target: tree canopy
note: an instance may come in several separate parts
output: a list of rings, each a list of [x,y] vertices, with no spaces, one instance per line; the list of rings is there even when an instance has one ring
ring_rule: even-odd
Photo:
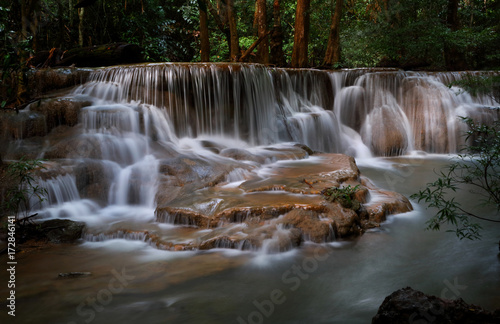
[[[500,65],[500,0],[272,0],[81,0],[3,0],[0,6],[0,27],[1,55],[4,61],[9,54],[17,53],[20,42],[29,42],[30,51],[36,52],[58,48],[64,51],[73,48],[120,42],[132,43],[141,46],[147,61],[182,61],[186,62],[209,61],[246,61],[294,67],[368,67],[375,66],[441,70],[472,69],[497,69]]]

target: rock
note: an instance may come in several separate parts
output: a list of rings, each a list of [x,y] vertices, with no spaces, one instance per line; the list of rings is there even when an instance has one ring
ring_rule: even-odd
[[[369,203],[364,206],[366,209],[368,221],[378,223],[385,221],[387,216],[392,214],[403,213],[413,210],[412,206],[409,200],[405,197],[399,193],[381,190],[378,190],[379,198],[373,203]]]
[[[65,99],[48,99],[46,100],[41,100],[29,106],[29,109],[34,112],[37,112],[45,116],[45,120],[47,133],[51,131],[54,128],[61,125],[74,126],[78,123],[78,119],[81,108],[91,105],[91,103],[87,101],[76,101]]]
[[[328,212],[327,217],[334,220],[334,230],[337,238],[346,238],[353,237],[361,235],[364,231],[361,225],[360,218],[358,214],[354,210],[341,206],[340,203],[328,203]]]
[[[329,242],[335,239],[335,235],[331,223],[320,219],[319,216],[322,214],[309,210],[297,208],[284,215],[281,223],[288,226],[292,226],[300,230],[300,234],[302,237],[301,241],[311,241],[317,243]]]
[[[61,219],[55,219],[53,220],[49,220],[42,223],[40,229],[45,235],[52,243],[72,243],[81,238],[84,227],[85,229],[85,224],[82,222],[77,222],[69,220]]]
[[[299,148],[305,151],[309,155],[313,155],[314,153],[314,152],[311,148],[304,144],[296,143],[298,144],[294,144],[294,146]]]
[[[52,219],[36,224],[27,224],[20,227],[19,230],[21,234],[21,241],[32,240],[47,240],[53,243],[73,243],[81,238],[85,225],[83,222],[77,222],[66,219]]]
[[[88,159],[100,159],[102,155],[101,143],[98,138],[89,136],[81,135],[82,136],[64,138],[59,141],[54,141],[45,153],[44,158],[49,159],[60,159],[71,158],[75,159],[79,158]]]
[[[48,92],[76,86],[85,83],[93,70],[92,69],[72,68],[57,68],[55,69],[49,68],[47,69],[33,69],[28,76],[28,81],[30,92],[33,98],[40,97]]]
[[[377,313],[372,320],[372,324],[393,324],[414,323],[455,324],[478,324],[476,323],[489,324],[500,323],[500,308],[492,313],[477,306],[465,303],[463,299],[450,300],[442,299],[434,296],[430,296],[408,287],[395,291],[384,300]]]
[[[29,138],[39,136],[45,136],[47,133],[45,118],[41,113],[24,110],[17,114],[12,111],[2,111],[0,114],[0,139],[6,143],[9,141]]]
[[[261,164],[265,162],[265,157],[255,155],[243,149],[231,148],[227,149],[225,149],[220,152],[220,155],[226,157],[241,161],[250,161],[254,162],[261,163]]]
[[[388,103],[376,108],[366,117],[367,119],[361,131],[362,136],[365,143],[370,143],[370,148],[375,155],[382,156],[394,156],[404,154],[407,149],[409,141],[407,137],[404,121],[404,115],[395,102]]]
[[[95,200],[97,202],[102,205],[106,205],[108,202],[108,194],[112,181],[114,180],[112,167],[108,164],[103,163],[98,160],[86,159],[88,160],[81,160],[78,165],[74,169],[75,179],[77,188],[81,197]]]
[[[206,162],[184,156],[169,160],[176,163],[163,163],[159,170],[173,183],[177,182],[178,191],[173,191],[171,186],[166,186],[162,197],[171,196],[177,197],[172,199],[162,198],[166,202],[156,208],[156,221],[166,223],[188,226],[194,231],[209,230],[208,234],[193,240],[190,245],[200,249],[227,248],[252,250],[261,249],[272,252],[286,251],[306,241],[320,243],[359,236],[367,229],[376,227],[390,214],[411,210],[411,203],[402,195],[378,189],[366,179],[362,178],[353,158],[342,154],[317,154],[318,162],[299,168],[293,163],[280,165],[272,175],[265,177],[254,174],[236,188],[223,186],[224,182],[213,181],[213,176],[219,174]],[[325,188],[344,187],[348,185],[359,188],[351,197],[353,201],[357,201],[360,206],[343,207],[339,201],[329,202],[320,194]],[[192,183],[199,183],[200,175],[205,175],[206,187],[197,189]]]
[[[67,273],[59,273],[58,276],[60,278],[73,278],[86,277],[91,275],[91,272],[71,272]]]

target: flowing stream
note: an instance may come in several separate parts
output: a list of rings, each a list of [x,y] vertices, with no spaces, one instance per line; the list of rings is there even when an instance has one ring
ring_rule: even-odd
[[[484,224],[483,241],[459,241],[452,233],[424,231],[425,223],[433,212],[412,200],[414,211],[391,216],[378,229],[370,230],[359,238],[318,244],[308,241],[297,248],[274,247],[289,230],[273,223],[276,230],[259,248],[225,245],[222,240],[214,250],[167,251],[152,244],[152,235],[177,247],[223,231],[241,233],[239,222],[228,229],[221,228],[196,230],[173,217],[159,218],[155,211],[159,206],[180,207],[209,216],[226,207],[242,208],[248,202],[263,207],[277,200],[300,204],[303,195],[271,188],[263,192],[242,193],[242,189],[287,169],[299,176],[304,168],[314,169],[320,159],[294,144],[301,143],[316,151],[354,155],[362,174],[379,187],[409,196],[435,179],[434,171],[446,165],[464,143],[463,133],[465,129],[458,116],[468,116],[478,121],[498,120],[497,103],[487,97],[474,98],[458,88],[446,86],[466,73],[425,73],[370,69],[333,71],[270,69],[259,65],[183,64],[153,64],[96,69],[87,83],[74,89],[64,100],[87,103],[79,112],[79,123],[66,133],[51,132],[39,154],[56,164],[57,176],[45,176],[41,183],[50,193],[38,212],[45,218],[66,218],[85,222],[88,227],[81,244],[59,246],[19,258],[17,304],[20,323],[369,323],[387,294],[407,286],[446,298],[460,298],[488,309],[500,308],[500,260],[498,254],[498,227]],[[456,198],[485,215],[494,216],[491,210],[479,207],[465,191]],[[92,275],[67,279],[57,277],[58,272],[89,271]]]

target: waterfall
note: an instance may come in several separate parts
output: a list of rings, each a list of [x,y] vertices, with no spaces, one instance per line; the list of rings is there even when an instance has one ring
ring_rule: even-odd
[[[357,157],[388,156],[403,155],[415,150],[433,153],[456,153],[463,144],[464,125],[459,121],[459,116],[468,116],[483,122],[498,119],[497,111],[490,108],[499,104],[487,97],[474,97],[456,87],[447,87],[450,82],[458,80],[469,73],[447,72],[438,73],[408,72],[396,70],[366,69],[332,71],[281,69],[249,64],[197,64],[163,63],[111,67],[95,70],[87,83],[76,88],[68,98],[91,103],[79,110],[79,124],[67,138],[60,140],[51,153],[61,159],[67,159],[67,173],[43,181],[50,196],[42,207],[50,217],[111,217],[133,207],[143,209],[136,214],[151,215],[156,205],[160,182],[164,192],[170,175],[180,172],[191,172],[185,183],[208,181],[207,186],[213,186],[213,181],[243,181],[250,171],[248,165],[261,165],[275,161],[282,143],[298,143],[308,145],[313,151],[343,153]],[[284,153],[282,158],[293,159],[306,153]],[[120,210],[99,215],[103,207]],[[218,172],[222,174],[209,182],[210,174]],[[236,160],[243,160],[252,163],[232,165]],[[230,164],[226,174],[224,168],[215,166]]]
[[[111,137],[115,128],[133,135],[144,128],[146,137],[156,136],[164,143],[175,143],[180,138],[193,138],[207,136],[227,137],[243,141],[252,146],[292,141],[305,144],[318,151],[347,153],[360,156],[368,153],[376,156],[399,155],[415,150],[437,153],[455,153],[463,143],[461,135],[462,127],[457,117],[462,115],[474,117],[490,115],[496,118],[495,113],[483,107],[499,105],[487,97],[473,98],[455,87],[450,89],[447,84],[462,77],[465,73],[450,72],[432,73],[369,69],[329,71],[275,69],[257,65],[231,64],[148,64],[107,68],[94,72],[89,83],[80,87],[75,93],[92,97],[108,103],[106,107],[95,106],[88,108],[86,126],[95,130],[105,126],[109,128],[103,150],[114,156],[106,156],[112,160],[134,160],[134,156],[143,155],[146,144],[140,143],[138,148],[119,157]],[[110,104],[119,102],[120,108]],[[141,119],[132,116],[142,114]],[[142,124],[132,123],[140,119]],[[123,115],[113,117],[110,113]]]

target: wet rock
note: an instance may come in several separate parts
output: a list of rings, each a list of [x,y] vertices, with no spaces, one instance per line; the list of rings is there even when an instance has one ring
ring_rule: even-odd
[[[19,232],[21,237],[21,241],[32,240],[50,241],[52,243],[73,243],[81,238],[85,225],[83,222],[77,222],[66,219],[53,219],[34,224],[27,224],[20,227]]]
[[[28,77],[29,87],[33,97],[39,97],[47,92],[76,86],[85,83],[93,69],[72,68],[55,68],[57,69],[48,68],[46,69],[35,69],[31,71]]]
[[[337,238],[346,238],[353,237],[361,235],[364,231],[361,225],[360,219],[358,213],[351,209],[343,207],[338,203],[327,203],[328,211],[327,215],[330,219],[334,220],[334,230]]]
[[[239,222],[244,222],[251,218],[256,218],[260,221],[275,218],[288,212],[295,208],[295,204],[274,204],[276,205],[266,206],[240,207],[228,208],[217,214],[216,218],[223,222],[228,222],[232,223]]]
[[[320,214],[311,210],[301,209],[294,209],[282,217],[281,223],[287,226],[292,226],[300,230],[300,235],[302,236],[302,240],[306,241],[310,241],[318,243],[322,243],[332,241],[335,237],[331,224],[332,223],[319,219]]]
[[[109,165],[105,164],[98,160],[93,160],[87,159],[79,162],[74,168],[75,180],[77,188],[81,198],[87,198],[95,201],[102,205],[106,205],[108,202],[108,194],[113,178],[113,170]]]
[[[304,144],[296,143],[298,144],[294,144],[294,146],[299,148],[305,151],[306,152],[308,153],[306,154],[313,155],[314,153],[314,151],[308,146]]]
[[[49,132],[54,128],[61,125],[74,126],[78,123],[78,119],[81,108],[88,106],[92,103],[84,101],[77,101],[65,99],[46,99],[48,100],[39,101],[30,105],[29,109],[34,112],[37,112],[45,116],[46,128],[47,132]]]
[[[243,161],[251,161],[256,162],[261,164],[265,162],[265,157],[255,155],[243,149],[231,148],[227,149],[225,149],[220,152],[220,155],[226,157],[236,160]]]
[[[232,249],[235,248],[235,241],[226,236],[221,236],[223,237],[218,237],[214,238],[204,241],[200,244],[198,248],[201,250],[207,250],[217,248],[228,248]]]
[[[218,184],[225,182],[230,172],[236,169],[247,170],[251,169],[251,166],[238,162],[229,160],[223,161],[226,163],[220,163],[220,161],[212,161],[206,160],[196,157],[183,155],[161,160],[159,168],[160,177],[158,186],[159,186],[156,198],[157,205],[161,207],[169,204],[178,197],[187,197],[191,196],[193,192],[201,188],[212,187]]]
[[[380,223],[386,220],[387,216],[392,214],[403,213],[413,210],[412,206],[408,199],[399,193],[387,191],[379,190],[377,193],[379,196],[375,202],[370,204],[365,205],[366,210],[368,215],[368,221]]]
[[[192,245],[201,249],[226,248],[255,250],[260,249],[276,252],[288,250],[306,241],[319,243],[359,236],[367,229],[378,226],[389,214],[411,210],[411,205],[407,199],[401,195],[378,189],[366,179],[360,177],[360,173],[353,158],[340,154],[318,154],[318,163],[305,164],[298,168],[296,163],[280,164],[275,168],[271,168],[268,176],[263,178],[256,173],[237,187],[227,187],[217,184],[197,190],[188,181],[199,178],[199,174],[193,170],[204,165],[193,158],[181,157],[175,160],[178,164],[164,165],[161,169],[171,181],[179,181],[177,197],[156,208],[156,221],[180,225],[202,230],[210,229],[208,234],[193,240]],[[351,196],[352,200],[359,201],[357,208],[346,208],[336,201],[328,201],[319,193],[326,188],[348,186],[360,188]]]
[[[371,149],[374,154],[380,156],[392,156],[404,154],[407,150],[409,139],[407,138],[406,129],[404,123],[404,117],[402,113],[394,102],[390,105],[384,105],[375,109],[367,116],[367,120],[361,131],[363,139],[365,143],[370,143]]]
[[[203,147],[217,154],[221,152],[225,147],[216,143],[212,141],[204,140],[202,140],[201,143],[202,147]]]
[[[500,308],[494,312],[490,312],[475,305],[467,304],[463,299],[450,300],[442,299],[434,296],[430,296],[408,287],[395,291],[384,300],[377,313],[372,320],[372,324],[397,324],[422,322],[440,324],[473,324],[480,323],[487,324],[500,323]]]
[[[5,142],[39,136],[45,136],[47,133],[45,118],[41,113],[25,110],[20,112],[17,114],[12,111],[0,111],[0,139]]]
[[[42,222],[40,229],[45,235],[52,243],[72,243],[80,239],[85,225],[83,222],[77,222],[69,220],[57,219]]]
[[[211,227],[215,227],[217,224],[216,220],[200,213],[187,209],[183,208],[165,207],[158,207],[155,213],[156,217],[156,221],[163,223],[176,224],[178,225],[193,226],[204,228]]]
[[[70,158],[74,159],[78,158],[89,159],[100,159],[102,156],[101,147],[101,143],[99,138],[88,136],[82,135],[80,136],[67,138],[61,140],[50,146],[45,153],[44,158],[49,159],[61,159]]]

